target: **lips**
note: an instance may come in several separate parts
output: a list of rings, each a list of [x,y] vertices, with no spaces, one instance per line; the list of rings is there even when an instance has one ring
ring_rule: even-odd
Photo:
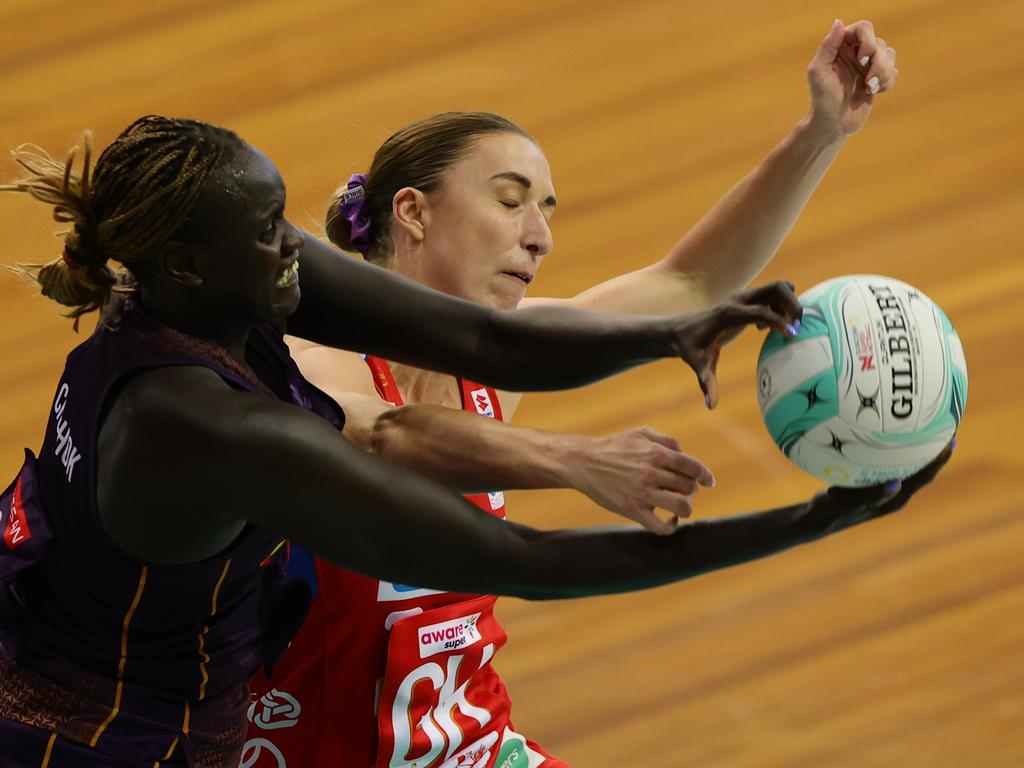
[[[529,285],[532,281],[534,276],[530,273],[513,271],[505,271],[501,273],[520,280],[526,285]]]

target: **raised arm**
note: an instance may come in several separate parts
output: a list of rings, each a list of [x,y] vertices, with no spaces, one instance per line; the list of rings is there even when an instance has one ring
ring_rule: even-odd
[[[766,158],[724,195],[660,262],[601,283],[566,301],[571,305],[587,309],[637,314],[691,312],[709,307],[748,285],[774,256],[848,136],[862,128],[877,95],[892,88],[896,80],[895,51],[874,34],[872,23],[863,20],[845,28],[837,19],[806,70],[811,102],[808,112]],[[522,306],[543,301],[527,299]]]
[[[438,485],[369,456],[338,435],[326,422],[293,406],[228,390],[205,371],[164,369],[130,384],[114,409],[128,408],[132,414],[101,458],[100,515],[111,537],[129,552],[145,558],[162,549],[164,562],[181,561],[168,548],[167,531],[177,540],[203,541],[213,555],[226,537],[237,535],[242,520],[273,529],[324,559],[374,577],[454,591],[505,594],[540,599],[619,592],[658,585],[777,552],[894,509],[938,470],[939,463],[907,483],[895,498],[878,490],[821,494],[810,502],[748,515],[686,524],[670,536],[659,537],[639,529],[537,531],[488,516]],[[129,521],[139,519],[133,493],[138,487],[160,488],[147,512],[145,525],[132,530]],[[103,485],[103,465],[118,467],[118,483]],[[175,479],[168,481],[167,467],[175,467]],[[208,554],[192,549],[191,560]]]

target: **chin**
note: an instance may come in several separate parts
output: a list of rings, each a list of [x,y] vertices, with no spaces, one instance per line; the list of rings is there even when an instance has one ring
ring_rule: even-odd
[[[292,290],[289,291],[287,297],[282,297],[277,301],[270,304],[267,320],[271,322],[278,323],[284,320],[293,314],[297,309],[300,303],[301,295],[301,290],[297,283]]]
[[[506,283],[499,286],[495,286],[481,298],[474,298],[474,302],[497,310],[515,310],[526,295],[526,285],[517,286]]]

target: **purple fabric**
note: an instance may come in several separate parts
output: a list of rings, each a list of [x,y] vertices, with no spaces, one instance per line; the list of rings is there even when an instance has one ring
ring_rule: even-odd
[[[257,393],[259,388],[204,352],[200,340],[169,339],[167,330],[129,303],[70,354],[53,403],[38,462],[28,453],[19,477],[0,497],[0,743],[5,744],[11,720],[55,730],[63,741],[89,744],[106,720],[95,750],[131,765],[152,765],[177,737],[190,765],[236,768],[245,737],[249,679],[260,664],[271,666],[299,625],[310,600],[307,586],[298,589],[279,582],[284,551],[279,534],[250,525],[219,555],[188,565],[143,565],[119,551],[103,531],[96,503],[97,439],[105,404],[130,375],[167,365],[197,365],[213,369],[232,387]],[[302,379],[276,327],[258,325],[250,336],[249,359],[280,375],[282,394],[341,428],[344,416],[336,404]],[[187,734],[182,729],[186,710],[191,720]],[[6,752],[0,749],[0,766],[8,766]],[[116,717],[109,720],[114,700],[119,704]],[[94,765],[70,760],[55,765]],[[212,594],[218,594],[217,611],[212,610]]]
[[[347,185],[347,191],[341,195],[338,205],[340,215],[350,223],[350,241],[352,248],[365,255],[370,246],[369,234],[372,222],[369,216],[364,210],[366,199],[364,186],[367,174],[353,174],[349,179]]]

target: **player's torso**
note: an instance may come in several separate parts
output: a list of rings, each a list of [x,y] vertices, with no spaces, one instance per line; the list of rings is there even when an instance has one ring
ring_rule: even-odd
[[[271,681],[256,680],[250,715],[250,740],[242,764],[248,768],[284,768],[289,765],[440,768],[499,765],[498,754],[526,754],[524,742],[510,729],[508,692],[489,663],[507,636],[492,614],[496,597],[451,593],[380,581],[309,558],[294,564],[294,570],[308,569],[318,591],[310,616]],[[500,405],[493,389],[459,380],[463,409],[500,420]],[[386,362],[367,358],[379,395],[396,406],[404,403]],[[466,497],[486,512],[504,518],[504,498],[500,491]]]

